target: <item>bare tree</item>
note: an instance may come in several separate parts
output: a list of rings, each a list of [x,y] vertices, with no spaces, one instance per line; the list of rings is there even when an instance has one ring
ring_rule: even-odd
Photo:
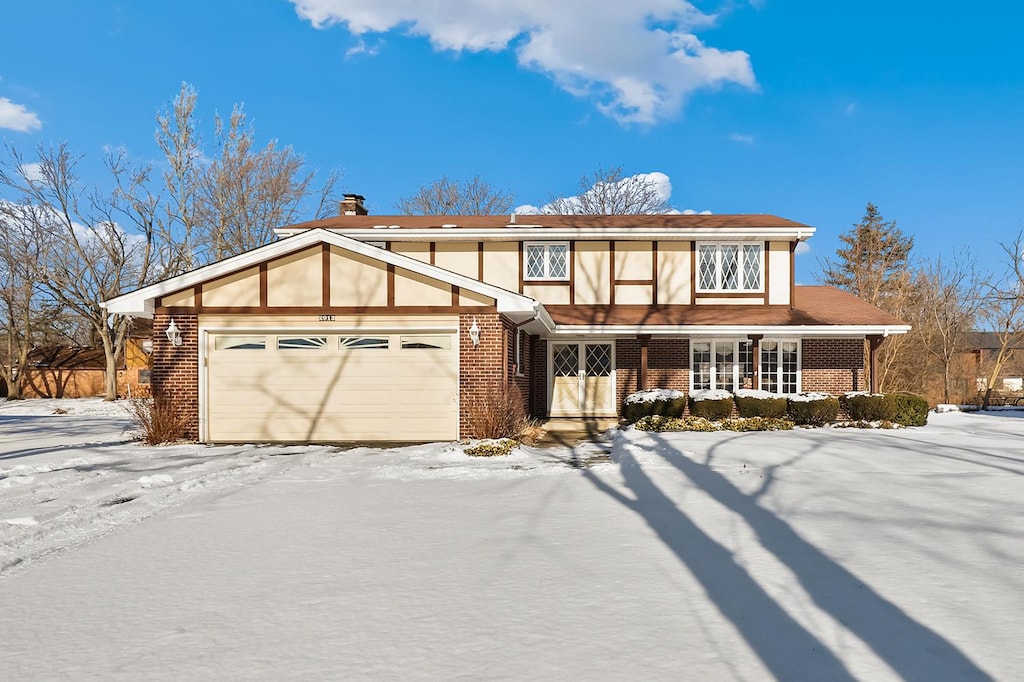
[[[23,157],[10,147],[7,161],[0,165],[0,184],[18,193],[23,204],[33,207],[23,214],[34,223],[30,229],[49,234],[53,239],[44,259],[45,275],[42,283],[51,297],[86,321],[105,351],[105,396],[109,401],[117,397],[117,361],[123,352],[132,319],[119,315],[108,315],[101,302],[146,283],[149,279],[155,242],[154,217],[155,204],[148,198],[139,199],[134,193],[148,181],[149,168],[131,166],[120,151],[112,154],[105,160],[114,180],[115,189],[108,194],[85,190],[74,171],[79,159],[62,145],[38,148],[37,175],[27,173]]]
[[[983,299],[983,284],[985,277],[979,272],[976,261],[965,252],[949,261],[943,261],[941,257],[924,263],[918,275],[919,289],[924,294],[920,301],[918,317],[923,341],[921,345],[927,354],[941,365],[943,384],[943,402],[949,403],[951,398],[951,368],[954,362],[965,350]]]
[[[1005,254],[1003,271],[984,284],[985,301],[979,312],[979,318],[983,325],[994,332],[998,343],[996,354],[988,376],[982,405],[986,410],[990,404],[992,392],[1005,364],[1010,358],[1014,348],[1024,342],[1024,233],[1019,233],[1013,243],[999,243]]]
[[[165,110],[158,114],[156,140],[166,163],[162,178],[166,198],[162,200],[162,210],[158,213],[156,226],[161,246],[160,260],[167,275],[172,276],[199,266],[196,251],[197,233],[199,229],[199,195],[204,168],[201,142],[196,131],[195,112],[198,94],[190,84],[183,83],[169,110]]]
[[[673,212],[665,190],[666,177],[659,174],[639,174],[625,177],[621,166],[604,167],[600,166],[592,173],[583,175],[579,181],[579,194],[569,197],[552,196],[548,204],[542,208],[542,213],[558,215],[616,215],[661,214]]]
[[[41,222],[34,206],[0,201],[0,337],[4,346],[0,349],[0,377],[6,385],[9,399],[21,398],[21,378],[28,367],[29,353],[33,347],[51,339],[59,312],[52,300],[46,297],[42,286],[45,276],[45,263],[52,239],[47,231],[40,229]]]
[[[408,215],[497,215],[512,212],[514,197],[511,193],[496,188],[478,175],[465,181],[452,180],[445,176],[419,187],[413,194],[399,199],[395,204],[400,213]]]

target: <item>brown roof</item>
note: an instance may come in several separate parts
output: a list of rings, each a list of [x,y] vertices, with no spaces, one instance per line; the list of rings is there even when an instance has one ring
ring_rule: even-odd
[[[762,214],[659,214],[655,215],[517,215],[515,226],[536,226],[552,228],[698,228],[808,228],[809,226],[777,216]],[[281,229],[310,229],[314,228],[343,229],[371,228],[382,225],[397,225],[403,228],[440,228],[444,225],[455,225],[462,228],[502,228],[510,226],[510,216],[506,214],[485,216],[423,215],[352,215],[338,216],[286,226]]]
[[[855,325],[892,326],[906,324],[887,313],[847,292],[829,286],[796,286],[795,306],[791,309],[788,305],[667,305],[653,307],[644,305],[545,305],[556,325],[702,325],[798,326]]]

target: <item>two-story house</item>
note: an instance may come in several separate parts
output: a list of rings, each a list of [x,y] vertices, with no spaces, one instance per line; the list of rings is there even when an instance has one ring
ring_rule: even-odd
[[[814,235],[813,227],[770,215],[512,216],[367,216],[360,196],[347,194],[339,216],[278,229],[279,241],[107,301],[108,311],[154,318],[152,389],[195,418],[192,436],[208,442],[456,439],[467,432],[469,405],[514,384],[532,416],[616,416],[624,395],[642,388],[696,389],[754,387],[780,394],[813,391],[836,393],[864,388],[865,339],[872,352],[887,335],[907,332],[907,324],[839,289],[794,284],[794,256],[798,244]]]

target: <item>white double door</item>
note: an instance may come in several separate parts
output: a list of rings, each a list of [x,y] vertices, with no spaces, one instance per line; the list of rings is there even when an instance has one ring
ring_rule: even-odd
[[[550,384],[550,416],[612,416],[616,414],[614,394],[614,364],[613,343],[575,342],[551,342],[550,358],[551,377]]]

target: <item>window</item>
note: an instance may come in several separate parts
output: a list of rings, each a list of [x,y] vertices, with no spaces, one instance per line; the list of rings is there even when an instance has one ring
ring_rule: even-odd
[[[769,392],[786,394],[799,392],[799,342],[795,340],[782,341],[778,340],[762,340],[760,344],[761,364],[761,389]]]
[[[698,291],[763,291],[762,272],[762,257],[763,245],[759,243],[725,244],[700,244],[697,251]]]
[[[214,343],[215,350],[262,350],[266,348],[266,340],[265,336],[247,335],[239,335],[235,336],[215,336]]]
[[[568,279],[568,243],[533,243],[525,245],[525,269],[524,278],[528,280],[545,279]]]
[[[752,345],[749,340],[729,339],[691,340],[691,386],[692,390],[719,389],[733,391],[743,386],[743,378],[752,374]]]
[[[327,347],[327,337],[295,336],[293,337],[277,337],[277,349],[282,350],[315,349],[323,349]]]
[[[420,349],[451,350],[451,336],[402,336],[400,339],[401,349]]]
[[[389,341],[388,337],[360,337],[340,337],[339,341],[341,350],[369,349],[389,349]]]

